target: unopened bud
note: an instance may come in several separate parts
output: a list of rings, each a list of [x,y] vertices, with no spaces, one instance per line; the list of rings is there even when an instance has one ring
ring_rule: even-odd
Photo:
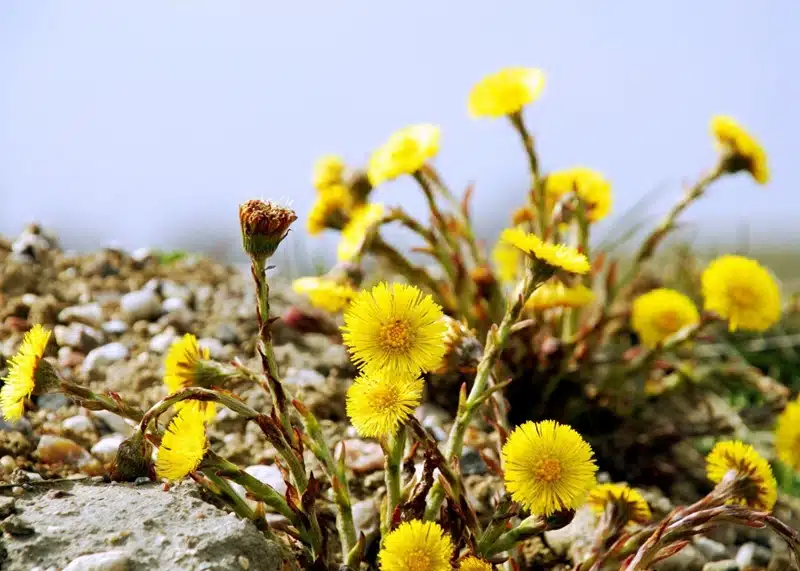
[[[136,430],[132,436],[122,441],[119,447],[111,469],[111,476],[113,481],[134,481],[138,478],[150,476],[151,468],[151,462],[152,446],[146,439],[141,431]]]
[[[265,260],[272,256],[281,242],[286,236],[292,223],[297,219],[296,213],[291,209],[270,202],[254,199],[241,204],[239,208],[239,214],[244,250],[253,260],[263,264]]]

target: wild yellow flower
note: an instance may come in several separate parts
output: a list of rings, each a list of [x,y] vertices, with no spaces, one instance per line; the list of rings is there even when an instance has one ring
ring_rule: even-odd
[[[417,376],[402,373],[398,374],[359,375],[347,391],[347,414],[360,436],[377,438],[393,434],[402,423],[410,416],[421,401],[424,382]]]
[[[173,342],[168,351],[165,360],[165,371],[164,382],[170,394],[189,387],[196,386],[207,388],[219,381],[219,372],[213,364],[204,362],[210,358],[209,348],[201,348],[196,337],[188,332],[181,338]],[[206,421],[214,419],[216,412],[215,402],[204,402],[192,399],[182,401],[176,404],[176,410],[187,408],[193,409],[200,413]]]
[[[758,141],[730,116],[714,116],[711,121],[711,131],[721,152],[726,155],[726,165],[729,172],[733,173],[743,170],[749,172],[759,184],[764,185],[769,181],[769,171],[766,152]]]
[[[16,354],[10,359],[8,373],[4,379],[4,384],[0,393],[0,406],[4,419],[10,422],[16,422],[23,416],[25,400],[35,392],[40,392],[57,382],[57,375],[51,364],[42,358],[50,338],[51,332],[39,324],[35,324],[24,336],[23,340]]]
[[[386,536],[378,556],[381,571],[451,571],[452,567],[450,562],[454,552],[454,546],[451,539],[436,522],[413,520],[401,524]]]
[[[586,256],[574,248],[563,244],[555,244],[544,242],[536,235],[517,228],[507,228],[501,234],[501,240],[519,249],[523,252],[531,256],[538,262],[545,265],[549,271],[561,270],[575,274],[586,274],[591,267]]]
[[[612,191],[610,182],[605,179],[601,173],[587,167],[580,166],[553,172],[545,177],[544,184],[547,201],[553,206],[558,199],[567,194],[574,193],[586,204],[587,218],[590,222],[596,222],[606,217],[611,212],[612,198]]]
[[[636,298],[632,305],[632,326],[639,336],[643,345],[651,348],[663,342],[685,327],[697,324],[700,319],[699,312],[690,298],[675,290],[664,288],[660,288],[648,292]]]
[[[547,516],[562,509],[576,509],[582,505],[589,491],[596,484],[595,475],[597,469],[591,448],[574,429],[551,420],[536,422],[527,422],[519,426],[511,433],[502,450],[505,466],[505,484],[513,499],[535,514]]]
[[[575,308],[582,307],[592,302],[594,298],[594,294],[592,290],[582,284],[577,284],[572,286],[568,286],[558,281],[550,281],[537,288],[525,303],[525,308],[534,311],[541,311],[553,308]]]
[[[492,566],[489,562],[474,556],[469,556],[459,562],[458,571],[492,571]]]
[[[752,446],[739,441],[722,441],[715,445],[707,457],[707,476],[713,483],[719,483],[726,479],[735,482],[729,501],[746,505],[757,510],[770,511],[776,502],[777,496],[777,484],[769,464],[765,459],[758,454]]]
[[[184,407],[174,416],[165,432],[158,450],[155,466],[157,478],[165,478],[171,481],[179,481],[198,468],[207,450],[207,445],[204,415],[195,407]]]
[[[339,283],[332,279],[321,277],[304,277],[293,280],[292,287],[295,292],[306,295],[313,306],[328,312],[334,313],[339,311],[346,307],[354,297],[356,293],[354,289],[348,285]]]
[[[351,218],[342,231],[341,239],[338,246],[337,255],[339,261],[350,261],[360,254],[366,242],[382,221],[384,214],[384,206],[379,203],[370,203],[357,208],[352,213]]]
[[[767,329],[779,320],[781,312],[781,300],[779,286],[767,270],[754,260],[735,255],[724,255],[711,262],[702,274],[702,287],[706,310],[714,312],[728,320],[730,331],[741,329],[760,332]]]
[[[394,133],[383,146],[379,147],[372,155],[369,161],[367,174],[372,185],[376,186],[384,182],[389,181],[406,174],[412,174],[420,170],[425,163],[439,152],[440,130],[438,126],[430,124],[416,124],[402,129]]]
[[[775,433],[775,446],[777,454],[781,461],[790,466],[796,471],[800,471],[800,397],[798,399],[788,404],[778,418]]]
[[[519,278],[523,259],[522,254],[519,249],[501,240],[499,240],[493,249],[492,254],[493,259],[500,281],[505,282],[516,282]]]
[[[396,283],[389,285],[383,281],[368,291],[359,292],[344,315],[343,340],[350,351],[354,362],[368,374],[396,374],[407,373],[413,375],[431,370],[439,364],[445,351],[444,340],[446,328],[441,307],[435,303],[430,295],[425,295],[416,286]]]
[[[624,518],[626,523],[646,524],[652,516],[649,505],[639,491],[631,488],[626,484],[608,484],[597,485],[588,495],[587,504],[597,513],[602,514],[608,504],[613,504],[620,513],[620,517]]]
[[[513,67],[503,69],[485,77],[474,86],[469,94],[468,103],[469,115],[475,118],[482,117],[496,118],[519,112],[527,105],[538,99],[544,86],[544,74],[541,70],[533,68]]]
[[[307,230],[310,235],[317,235],[327,228],[342,230],[353,207],[353,198],[350,191],[346,186],[339,184],[334,184],[326,187],[318,193],[317,199],[312,206],[307,219]]]
[[[346,167],[344,161],[340,156],[327,154],[320,157],[313,166],[312,183],[315,189],[322,191],[331,186],[338,184],[342,184],[344,174]]]

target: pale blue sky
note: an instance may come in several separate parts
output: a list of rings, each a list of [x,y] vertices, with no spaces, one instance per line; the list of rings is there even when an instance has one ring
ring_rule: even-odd
[[[216,240],[236,240],[236,205],[247,197],[290,198],[303,218],[313,195],[309,180],[312,162],[322,152],[337,152],[358,164],[395,129],[414,122],[436,122],[443,128],[442,151],[436,162],[454,187],[477,181],[476,209],[485,228],[501,222],[505,213],[522,199],[526,164],[520,145],[505,122],[468,119],[465,102],[470,86],[483,75],[509,65],[536,66],[547,72],[544,96],[526,115],[537,136],[545,169],[583,164],[602,170],[614,182],[617,214],[655,188],[661,189],[647,211],[656,216],[679,194],[681,181],[711,164],[714,154],[708,133],[708,119],[717,112],[735,116],[762,140],[769,153],[774,180],[765,190],[742,175],[724,182],[691,213],[705,238],[720,239],[747,223],[753,236],[800,240],[797,160],[800,88],[797,72],[799,3],[705,0],[579,2],[309,1],[304,2],[169,0],[1,0],[0,5],[0,233],[13,233],[34,218],[59,229],[68,246],[87,247],[114,240],[130,247],[153,245],[211,247]],[[423,212],[414,185],[400,182],[379,190],[378,198]],[[186,232],[197,233],[197,242],[186,243]]]

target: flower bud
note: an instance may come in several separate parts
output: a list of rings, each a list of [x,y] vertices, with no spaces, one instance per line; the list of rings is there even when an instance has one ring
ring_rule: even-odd
[[[261,263],[273,255],[281,241],[285,238],[291,225],[297,218],[295,212],[291,209],[270,202],[254,199],[241,204],[239,208],[239,214],[244,251],[255,261]]]

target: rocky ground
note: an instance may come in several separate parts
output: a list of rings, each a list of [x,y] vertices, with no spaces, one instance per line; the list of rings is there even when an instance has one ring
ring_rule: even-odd
[[[189,482],[167,490],[156,484],[110,484],[105,481],[106,469],[121,440],[132,430],[129,423],[112,413],[86,411],[58,393],[35,398],[36,409],[14,426],[0,420],[0,569],[131,569],[277,569],[276,546],[265,540],[255,529],[207,503],[195,485]],[[255,369],[261,365],[253,358],[256,327],[252,282],[242,268],[224,266],[196,256],[173,261],[146,250],[131,252],[107,249],[79,256],[60,250],[55,238],[35,226],[10,240],[0,239],[0,378],[27,327],[38,322],[55,331],[51,349],[64,376],[99,391],[111,390],[144,408],[167,394],[162,381],[164,355],[171,342],[188,331],[196,335],[214,358],[226,363],[236,358]],[[272,313],[284,317],[274,324],[276,351],[288,388],[319,416],[332,442],[345,441],[352,481],[356,525],[367,532],[377,524],[376,503],[383,493],[382,454],[377,442],[359,439],[346,421],[344,395],[354,372],[332,322],[310,311],[281,278],[272,280]],[[729,530],[711,539],[700,541],[663,565],[662,569],[790,569],[785,548],[766,532]],[[279,490],[284,486],[272,452],[257,429],[222,409],[210,430],[211,447]],[[570,569],[594,520],[582,511],[570,527],[527,544],[526,555],[529,569]],[[462,463],[470,492],[480,512],[489,513],[491,496],[502,486],[475,451],[488,436],[471,430]],[[417,415],[436,437],[444,440],[451,416],[434,404],[422,404]],[[270,402],[260,387],[240,383],[233,387],[254,409],[267,410]],[[656,488],[647,491],[655,512],[668,512],[671,503]]]

